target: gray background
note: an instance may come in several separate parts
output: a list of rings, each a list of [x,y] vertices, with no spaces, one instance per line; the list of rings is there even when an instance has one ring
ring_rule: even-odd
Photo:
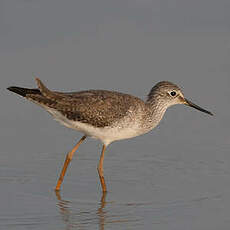
[[[0,0],[0,78],[1,92],[0,103],[1,107],[0,120],[1,149],[0,160],[0,229],[152,229],[230,229],[230,157],[229,153],[230,141],[229,127],[230,69],[230,2],[226,0],[211,1],[203,0],[158,0],[118,0],[114,1],[102,0],[56,1],[30,0]],[[69,151],[81,134],[61,126],[39,107],[7,91],[6,87],[13,85],[28,87],[35,87],[33,73],[41,78],[50,89],[69,91],[95,88],[117,90],[145,98],[152,86],[159,81],[164,80],[172,81],[182,87],[187,98],[213,112],[216,116],[212,117],[184,106],[175,106],[169,109],[158,127],[152,133],[132,139],[113,143],[106,152],[104,167],[109,190],[105,203],[100,202],[101,195],[99,181],[96,170],[101,145],[98,141],[89,139],[81,146],[74,159],[64,181],[61,199],[55,196],[53,189],[67,151]]]

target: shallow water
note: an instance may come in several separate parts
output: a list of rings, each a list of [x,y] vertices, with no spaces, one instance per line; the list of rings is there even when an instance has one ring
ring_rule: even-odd
[[[178,230],[230,230],[230,134],[230,109],[229,105],[230,91],[230,33],[152,33],[136,22],[125,17],[121,20],[110,21],[110,15],[103,4],[92,7],[91,3],[85,8],[59,5],[60,12],[54,10],[55,1],[16,1],[16,6],[6,0],[2,23],[0,62],[1,107],[0,122],[0,230],[48,230],[93,229],[118,230],[138,229]],[[106,196],[102,196],[96,168],[99,159],[101,146],[97,141],[89,140],[82,144],[73,159],[65,177],[61,192],[57,195],[54,190],[66,154],[80,137],[80,134],[63,127],[51,120],[49,115],[35,105],[3,89],[12,85],[35,87],[33,72],[37,74],[51,90],[78,91],[92,88],[117,90],[143,98],[157,81],[168,80],[181,85],[187,98],[214,113],[212,117],[181,105],[169,109],[160,124],[153,132],[137,138],[113,143],[106,151],[104,165],[105,177],[109,191]],[[102,18],[92,17],[92,29],[82,26],[76,28],[76,22],[81,24],[94,12],[99,15],[97,9],[103,10]],[[114,7],[106,1],[112,12],[117,12],[119,18],[124,6]],[[71,1],[79,6],[88,1]],[[166,26],[165,20],[157,20]],[[133,9],[126,3],[128,11]],[[156,22],[155,17],[148,26]],[[201,12],[201,7],[195,7]],[[197,19],[197,14],[191,14]],[[153,11],[147,10],[152,15]]]
[[[92,149],[99,151],[98,145],[93,141],[88,141],[88,145],[82,146],[76,154],[68,170],[60,193],[55,193],[53,189],[65,156],[65,153],[16,153],[22,156],[15,160],[9,158],[1,158],[0,178],[1,192],[0,201],[1,205],[0,214],[0,229],[128,229],[226,229],[230,224],[229,214],[230,206],[229,194],[230,188],[230,168],[225,158],[230,156],[224,148],[218,156],[206,148],[200,153],[195,151],[199,148],[185,151],[186,147],[182,146],[180,152],[164,152],[163,148],[154,152],[148,146],[149,137],[145,136],[134,141],[126,141],[112,144],[107,151],[104,167],[109,192],[105,196],[101,195],[99,180],[97,176],[96,166],[99,154],[92,153]],[[127,145],[124,153],[122,149]]]

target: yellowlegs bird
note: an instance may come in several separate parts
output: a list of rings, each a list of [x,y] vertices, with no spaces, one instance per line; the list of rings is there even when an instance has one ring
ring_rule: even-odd
[[[104,153],[107,146],[111,143],[118,140],[126,139],[141,135],[148,132],[158,125],[168,107],[177,104],[184,104],[190,106],[208,114],[213,115],[212,113],[196,105],[185,98],[180,88],[175,84],[165,81],[157,83],[150,91],[145,102],[134,96],[114,91],[98,90],[92,90],[76,92],[66,93],[49,90],[38,78],[35,79],[39,88],[32,89],[17,87],[9,87],[8,90],[18,94],[39,105],[49,112],[54,118],[62,124],[68,127],[82,132],[84,135],[72,150],[67,155],[59,178],[55,190],[59,192],[67,168],[75,152],[87,136],[99,139],[103,144],[102,150],[98,166],[98,172],[103,193],[107,191],[104,175],[103,168]]]

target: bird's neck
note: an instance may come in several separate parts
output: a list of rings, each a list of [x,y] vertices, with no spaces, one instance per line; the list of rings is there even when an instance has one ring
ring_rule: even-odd
[[[158,124],[161,120],[163,118],[164,114],[166,111],[168,107],[168,105],[164,103],[166,102],[157,97],[151,97],[153,98],[149,98],[146,102],[146,105],[148,109],[149,117],[151,118],[151,122],[154,127],[158,125]]]

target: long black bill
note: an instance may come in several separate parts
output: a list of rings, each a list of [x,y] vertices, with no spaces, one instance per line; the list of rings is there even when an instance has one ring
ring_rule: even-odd
[[[196,109],[203,112],[213,116],[213,114],[211,112],[204,109],[195,104],[190,101],[186,99],[185,98],[186,105],[187,105]]]

